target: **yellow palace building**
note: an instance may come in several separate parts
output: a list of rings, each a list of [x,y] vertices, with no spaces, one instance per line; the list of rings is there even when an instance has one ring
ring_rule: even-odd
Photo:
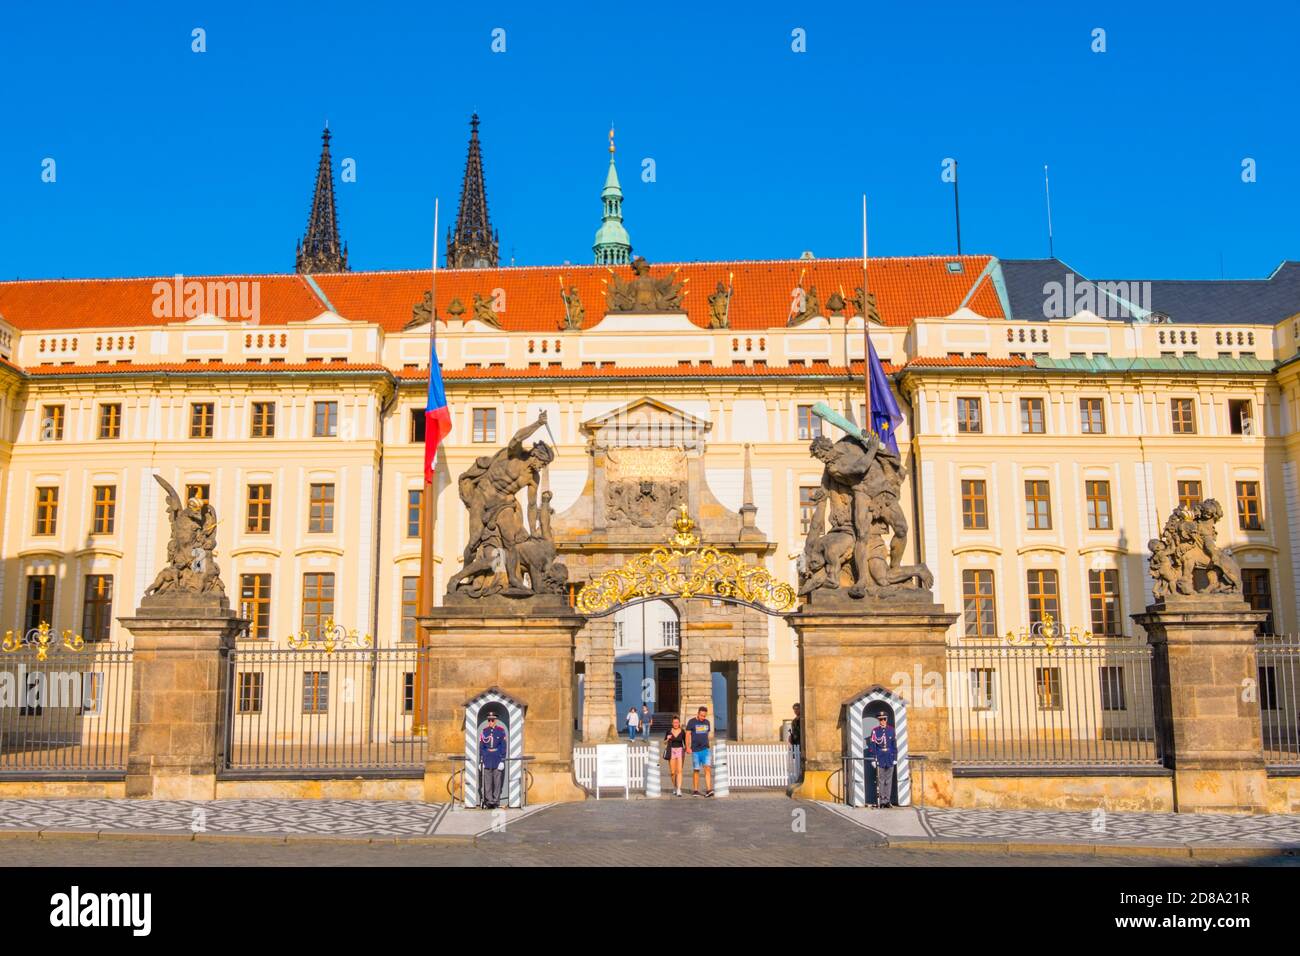
[[[1129,616],[1151,602],[1146,549],[1176,505],[1214,498],[1225,507],[1219,537],[1242,565],[1244,594],[1276,633],[1300,630],[1297,614],[1300,261],[1252,281],[1099,281],[1054,260],[1005,260],[989,255],[877,258],[864,265],[856,258],[650,264],[650,275],[687,283],[681,310],[612,311],[605,297],[610,269],[628,279],[632,257],[612,150],[593,265],[501,268],[485,208],[476,127],[466,171],[467,192],[431,297],[429,271],[350,271],[338,241],[327,141],[308,228],[294,274],[0,282],[0,621],[17,632],[47,621],[95,641],[128,642],[117,617],[131,614],[164,559],[168,533],[156,475],[213,505],[221,521],[216,558],[232,600],[252,622],[248,640],[274,643],[330,618],[374,635],[381,647],[415,644],[423,437],[431,320],[454,422],[438,468],[435,595],[458,568],[468,529],[454,478],[545,410],[557,457],[547,472],[559,542],[576,584],[610,555],[662,542],[683,503],[708,535],[734,543],[791,583],[822,471],[807,447],[824,426],[811,410],[820,401],[861,422],[865,333],[883,362],[906,418],[896,433],[907,469],[908,558],[934,571],[936,600],[961,615],[948,640],[977,643],[1023,630],[1047,614],[1111,641],[1145,640]],[[710,689],[720,729],[739,739],[776,740],[799,694],[795,637],[784,621],[708,606],[689,620],[668,602],[617,614],[589,639],[612,641],[613,671],[579,647],[588,701],[576,728],[590,740],[619,730],[644,678],[657,682],[657,710],[672,711]],[[688,650],[689,628],[709,650]]]

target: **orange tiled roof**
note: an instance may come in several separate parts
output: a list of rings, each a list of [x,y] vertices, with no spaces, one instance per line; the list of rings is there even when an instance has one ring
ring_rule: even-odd
[[[172,373],[229,373],[252,372],[270,373],[320,371],[351,372],[388,372],[385,366],[379,364],[318,362],[288,364],[251,362],[243,363],[209,362],[175,363],[148,363],[142,364],[121,361],[113,363],[64,365],[55,364],[26,367],[23,371],[32,376],[53,375]]]
[[[718,282],[734,275],[730,322],[738,331],[783,325],[789,310],[792,292],[802,275],[805,289],[815,285],[823,305],[835,290],[851,295],[862,279],[861,261],[856,259],[793,260],[652,264],[652,275],[662,276],[677,268],[677,279],[688,279],[686,305],[691,322],[708,327],[708,298]],[[22,280],[0,283],[0,314],[17,328],[35,330],[153,325],[176,320],[154,318],[155,283],[173,281],[173,277],[98,280]],[[505,310],[498,316],[507,331],[557,332],[565,311],[559,293],[561,283],[577,287],[591,326],[603,315],[605,266],[574,265],[439,271],[437,313],[445,318],[452,298],[459,298],[469,312],[475,292],[488,297],[498,287],[505,292]],[[870,261],[870,282],[886,325],[905,326],[917,318],[950,315],[960,306],[991,256],[881,258]],[[375,323],[390,331],[400,331],[412,317],[412,309],[430,285],[427,270],[329,274],[312,277],[336,311],[346,319]],[[272,325],[312,319],[328,308],[303,277],[296,275],[186,276],[187,281],[259,281],[261,324]],[[992,283],[982,282],[968,306],[990,319],[1004,316]],[[617,267],[622,278],[631,278],[630,266]],[[950,271],[949,262],[962,262],[961,272]]]
[[[1005,367],[1009,368],[1020,367],[1035,367],[1035,362],[1028,359],[1012,357],[1004,358],[993,358],[986,356],[971,356],[954,355],[950,356],[920,356],[909,359],[903,368],[932,367],[962,367],[985,368]]]

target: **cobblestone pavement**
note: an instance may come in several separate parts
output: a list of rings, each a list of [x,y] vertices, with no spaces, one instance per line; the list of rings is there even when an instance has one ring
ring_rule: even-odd
[[[1157,846],[1206,845],[1288,849],[1300,849],[1300,814],[1257,816],[1099,811],[1067,812],[969,809],[900,809],[878,810],[823,804],[828,809],[874,833],[892,839],[930,838],[968,841],[1011,842],[1076,842],[1111,845],[1141,844]]]

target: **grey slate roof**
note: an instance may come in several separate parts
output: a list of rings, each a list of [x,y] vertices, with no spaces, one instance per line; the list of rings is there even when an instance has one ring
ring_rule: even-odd
[[[1274,325],[1300,313],[1300,261],[1284,261],[1272,275],[1259,280],[1091,280],[1098,290],[1110,290],[1112,295],[1098,295],[1098,300],[1108,302],[1109,310],[1103,317],[1121,320],[1144,318],[1147,310],[1168,315],[1174,323],[1253,324]],[[1042,321],[1054,316],[1044,314],[1048,296],[1043,289],[1048,283],[1056,283],[1066,292],[1073,286],[1076,297],[1090,280],[1058,259],[1020,260],[1002,259],[1000,265],[1012,318],[1019,321]],[[1130,309],[1114,298],[1115,291],[1139,308]],[[1143,288],[1136,284],[1149,282],[1149,301]]]

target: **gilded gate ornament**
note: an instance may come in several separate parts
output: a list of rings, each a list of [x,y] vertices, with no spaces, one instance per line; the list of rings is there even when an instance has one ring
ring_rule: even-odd
[[[49,622],[41,621],[37,627],[32,628],[21,637],[11,630],[6,631],[0,645],[0,649],[7,653],[11,653],[28,648],[35,648],[37,652],[37,661],[47,660],[50,647],[53,645],[53,630]],[[64,629],[60,636],[62,647],[72,651],[81,651],[86,643],[81,636],[70,629]]]
[[[703,546],[696,525],[682,504],[667,546],[659,546],[633,557],[622,566],[597,575],[580,590],[576,599],[577,610],[584,614],[599,615],[629,601],[648,598],[693,598],[723,599],[747,603],[770,614],[784,613],[794,608],[796,597],[794,588],[778,580],[761,566],[746,564],[738,555],[722,553],[714,546]]]

